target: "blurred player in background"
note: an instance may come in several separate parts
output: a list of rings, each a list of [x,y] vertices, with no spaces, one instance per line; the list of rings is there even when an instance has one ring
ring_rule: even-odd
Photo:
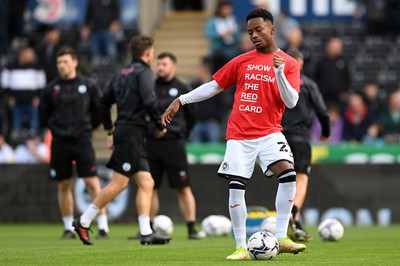
[[[294,219],[293,228],[295,236],[295,240],[304,241],[310,241],[312,238],[303,227],[300,220],[300,211],[306,197],[308,182],[308,177],[311,167],[311,156],[310,133],[310,129],[314,120],[315,115],[317,116],[322,128],[322,133],[320,137],[320,141],[327,141],[330,135],[330,126],[327,108],[318,87],[316,83],[306,76],[301,73],[300,80],[300,95],[297,104],[294,108],[285,110],[282,120],[283,132],[292,150],[295,162],[294,166],[296,173],[296,196],[294,201],[294,205],[292,209],[292,218]],[[286,52],[291,56],[296,59],[299,65],[301,70],[304,64],[302,52],[296,50],[290,50]]]
[[[151,173],[155,183],[152,200],[150,216],[151,224],[153,224],[154,219],[159,212],[160,204],[159,196],[158,192],[161,186],[164,175],[166,175],[168,179],[170,187],[176,189],[179,206],[184,219],[187,223],[189,239],[198,239],[199,237],[195,229],[196,213],[196,203],[191,188],[185,143],[195,123],[195,115],[196,109],[194,105],[188,105],[183,108],[183,112],[179,113],[168,127],[168,131],[163,138],[158,138],[153,134],[156,129],[155,125],[150,124],[148,134],[146,141],[146,151],[150,167]],[[163,52],[157,56],[155,91],[159,105],[160,111],[165,110],[174,99],[179,95],[186,93],[190,91],[189,87],[186,85],[175,76],[177,64],[177,59],[174,54],[167,52]],[[139,234],[127,239],[140,239],[140,232]]]
[[[246,182],[251,178],[257,160],[267,178],[274,176],[278,178],[279,184],[275,202],[277,214],[276,234],[279,244],[279,252],[296,254],[305,250],[306,246],[292,241],[287,235],[288,225],[295,196],[296,182],[296,175],[293,164],[293,156],[285,138],[282,133],[281,120],[285,107],[292,108],[296,105],[299,96],[300,74],[297,62],[277,47],[274,40],[275,28],[273,24],[273,17],[270,12],[264,9],[255,9],[246,16],[247,31],[256,49],[235,57],[214,74],[211,82],[206,83],[174,100],[162,116],[163,124],[170,123],[175,114],[183,105],[205,100],[212,97],[236,84],[233,107],[229,119],[226,133],[227,145],[224,160],[218,171],[218,175],[227,179],[229,186],[229,209],[233,227],[233,231],[236,242],[236,251],[227,257],[228,260],[244,260],[249,259],[246,240],[246,223],[247,209],[245,199]]]
[[[155,181],[155,186],[153,194],[151,211],[150,216],[153,221],[157,214],[160,206],[158,191],[161,185],[163,174],[167,175],[170,187],[176,189],[177,196],[180,209],[188,228],[188,235],[189,239],[197,239],[199,238],[194,226],[196,219],[196,203],[191,188],[185,144],[195,123],[195,105],[189,105],[182,108],[184,112],[179,112],[172,123],[168,125],[168,130],[163,138],[156,138],[152,133],[156,128],[150,127],[150,133],[147,139],[147,153],[152,176]],[[165,110],[174,99],[179,95],[186,93],[190,91],[189,87],[175,77],[177,60],[174,54],[166,52],[160,54],[157,58],[155,91],[159,102],[160,111]]]
[[[91,137],[92,132],[100,123],[98,102],[101,89],[92,81],[77,73],[78,61],[76,52],[72,47],[64,46],[57,52],[57,65],[59,76],[48,85],[42,95],[39,107],[40,122],[42,127],[48,127],[52,133],[50,172],[50,179],[58,181],[58,202],[65,228],[62,238],[67,239],[75,238],[74,226],[72,226],[74,201],[72,191],[73,180],[72,175],[73,162],[76,163],[77,172],[79,177],[83,177],[84,182],[92,200],[97,196],[101,189],[100,183],[97,174],[95,152],[92,146]],[[97,238],[107,238],[108,232],[108,225],[105,206],[99,211],[98,222],[99,233]]]
[[[114,171],[111,181],[102,190],[92,203],[79,218],[74,220],[74,226],[82,242],[87,245],[93,244],[89,236],[90,225],[101,209],[127,187],[132,176],[138,188],[136,195],[136,206],[141,236],[140,240],[141,244],[164,244],[170,241],[170,237],[160,235],[152,230],[150,223],[150,212],[154,183],[145,152],[145,139],[147,132],[148,116],[156,126],[154,134],[158,137],[163,137],[166,132],[165,127],[161,124],[160,113],[154,89],[154,79],[150,64],[154,55],[153,39],[145,35],[137,35],[131,39],[130,48],[133,61],[114,75],[100,100],[100,111],[104,128],[108,132],[107,145],[113,152],[107,166]],[[114,103],[117,107],[118,112],[114,130],[111,115],[111,108]]]

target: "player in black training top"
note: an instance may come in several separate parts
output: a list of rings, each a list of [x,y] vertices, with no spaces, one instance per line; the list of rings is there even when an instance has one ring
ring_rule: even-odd
[[[292,211],[292,217],[294,221],[292,224],[295,236],[294,240],[305,241],[309,241],[313,239],[302,226],[300,219],[300,210],[303,205],[306,196],[308,181],[308,176],[310,172],[311,163],[310,129],[316,114],[322,127],[321,141],[326,141],[330,135],[330,129],[329,118],[326,106],[318,87],[315,82],[303,74],[300,75],[300,92],[299,99],[296,106],[292,109],[286,109],[282,119],[283,132],[293,153],[296,173],[296,194]],[[303,55],[297,50],[290,50],[286,52],[298,61],[300,69],[303,67]]]

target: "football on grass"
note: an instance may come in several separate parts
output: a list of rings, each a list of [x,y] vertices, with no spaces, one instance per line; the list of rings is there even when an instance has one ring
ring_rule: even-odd
[[[230,220],[226,217],[222,215],[209,215],[201,222],[202,229],[206,234],[208,236],[221,236],[226,235],[231,233],[232,228],[232,224]]]
[[[258,260],[271,260],[275,258],[279,251],[279,245],[277,240],[273,234],[269,232],[265,231],[258,231],[251,236],[248,241],[248,252],[251,259]]]
[[[326,219],[321,222],[318,228],[318,232],[321,239],[325,241],[336,241],[340,240],[343,236],[344,232],[344,228],[340,221],[336,219],[330,218]]]
[[[165,215],[157,215],[154,219],[153,223],[153,227],[154,231],[159,232],[163,234],[168,235],[170,236],[173,232],[174,229],[173,222],[170,217],[169,217]]]

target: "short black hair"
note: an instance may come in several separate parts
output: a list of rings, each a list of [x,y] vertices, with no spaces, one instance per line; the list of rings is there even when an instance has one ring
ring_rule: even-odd
[[[140,34],[142,35],[137,35],[132,38],[130,42],[130,46],[131,54],[133,58],[139,58],[143,56],[146,50],[152,47],[153,47],[154,41],[154,39],[149,36]]]
[[[77,59],[78,58],[76,50],[70,46],[64,45],[66,46],[63,46],[59,49],[57,53],[57,57],[60,57],[66,55],[70,55],[73,59]]]
[[[164,53],[160,53],[157,57],[157,59],[159,59],[170,58],[173,63],[175,64],[177,63],[177,59],[175,55],[170,52],[162,52]]]
[[[259,8],[258,8],[249,12],[246,17],[246,23],[251,19],[260,17],[263,18],[264,21],[268,20],[269,22],[270,20],[273,25],[273,17],[271,13],[265,9]]]

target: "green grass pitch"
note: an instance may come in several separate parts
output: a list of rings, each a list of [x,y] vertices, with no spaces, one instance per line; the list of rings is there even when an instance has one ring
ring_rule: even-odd
[[[138,240],[128,240],[126,236],[135,234],[139,231],[137,225],[118,224],[110,224],[110,238],[106,240],[97,240],[93,238],[94,246],[85,246],[78,240],[61,240],[60,238],[63,228],[61,224],[0,224],[0,265],[157,265],[200,265],[204,266],[209,265],[318,265],[400,265],[400,225],[395,225],[383,228],[377,227],[346,227],[343,239],[337,242],[324,242],[319,239],[315,226],[308,231],[314,236],[314,240],[307,244],[307,253],[302,253],[297,255],[287,254],[278,255],[273,261],[226,261],[225,257],[234,251],[234,240],[232,236],[216,237],[209,237],[199,240],[188,240],[185,225],[176,225],[171,242],[166,245],[159,245],[141,246]],[[93,227],[93,235],[97,234],[97,229]]]

